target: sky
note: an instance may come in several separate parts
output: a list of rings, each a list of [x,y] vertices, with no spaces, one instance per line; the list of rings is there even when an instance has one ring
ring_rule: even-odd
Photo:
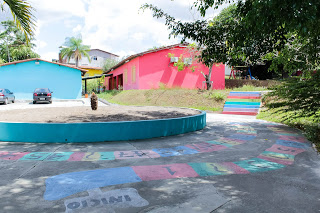
[[[37,24],[35,35],[35,42],[36,46],[35,50],[43,59],[47,60],[58,59],[59,47],[64,44],[66,37],[77,36],[81,34],[83,40],[83,44],[90,45],[92,49],[100,49],[123,57],[145,51],[150,48],[170,45],[175,44],[180,42],[180,38],[173,38],[169,39],[169,32],[164,24],[164,20],[154,18],[149,10],[144,11],[139,10],[140,6],[146,3],[154,4],[172,16],[183,21],[190,21],[202,18],[195,9],[190,9],[194,0],[96,0],[28,0],[35,10],[34,14],[36,18]],[[209,19],[217,15],[222,9],[215,10],[211,9],[205,19]]]

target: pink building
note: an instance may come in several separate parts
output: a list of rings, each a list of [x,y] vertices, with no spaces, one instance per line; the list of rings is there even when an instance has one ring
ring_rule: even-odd
[[[176,87],[192,89],[203,88],[204,82],[205,80],[201,72],[208,74],[208,67],[200,63],[193,62],[192,64],[187,66],[184,70],[180,71],[172,64],[174,64],[168,54],[174,54],[175,57],[179,57],[183,53],[184,58],[188,58],[187,46],[184,44],[177,44],[136,54],[128,57],[112,68],[104,73],[112,74],[112,76],[105,78],[105,85],[107,90],[118,89],[121,87],[125,90],[138,89],[152,89],[159,88],[159,85],[164,85],[169,88]],[[225,89],[225,66],[222,64],[216,64],[213,68],[211,80],[213,83],[213,89]],[[193,72],[191,67],[195,68]]]

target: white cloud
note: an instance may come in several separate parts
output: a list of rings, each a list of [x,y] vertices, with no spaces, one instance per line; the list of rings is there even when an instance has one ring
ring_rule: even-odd
[[[46,53],[41,55],[41,59],[47,60],[48,61],[52,61],[52,59],[58,59],[58,53],[56,52],[48,52]]]
[[[84,15],[85,11],[85,1],[81,0],[57,0],[53,1],[43,0],[30,0],[30,4],[34,7],[36,11],[36,15],[40,15],[39,19],[44,20],[42,21],[48,22],[55,21],[59,19],[65,19],[66,17],[70,17],[74,16],[81,17]]]
[[[81,32],[82,28],[82,27],[79,23],[77,26],[72,29],[73,33],[77,33]]]
[[[85,21],[82,32],[83,38],[86,44],[90,44],[92,48],[98,48],[119,54],[122,52],[127,52],[132,51],[136,52],[143,51],[153,46],[168,45],[178,42],[177,38],[169,40],[168,37],[169,32],[163,22],[153,18],[151,12],[147,10],[145,12],[139,11],[140,6],[145,3],[145,0],[137,0],[133,1],[123,0],[114,1],[96,0],[89,1],[88,10],[85,15]],[[185,0],[177,0],[181,3]],[[185,9],[188,10],[188,7],[184,5]],[[168,4],[173,2],[168,1]]]
[[[153,17],[151,11],[147,10],[145,12],[139,11],[140,6],[147,2],[156,5],[173,16],[181,20],[191,20],[199,18],[194,11],[190,11],[190,7],[195,0],[119,0],[115,1],[107,0],[57,0],[53,1],[45,0],[30,0],[33,7],[37,10],[36,15],[38,19],[38,27],[36,31],[36,40],[42,32],[44,35],[43,29],[59,24],[59,29],[56,25],[54,39],[46,40],[42,37],[38,44],[38,49],[41,49],[40,54],[44,57],[52,58],[52,50],[57,49],[58,43],[64,41],[66,34],[60,32],[72,32],[74,37],[81,32],[84,43],[91,46],[91,48],[97,48],[123,56],[141,52],[155,46],[169,45],[180,42],[179,38],[173,39],[168,38],[169,32],[162,19],[157,19]],[[48,48],[48,53],[42,53],[45,48]],[[53,58],[57,58],[58,53],[56,53]]]

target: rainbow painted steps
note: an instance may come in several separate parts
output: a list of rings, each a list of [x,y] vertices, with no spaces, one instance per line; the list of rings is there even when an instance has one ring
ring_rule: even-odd
[[[253,115],[253,116],[257,115],[260,107],[261,101],[261,93],[259,92],[230,92],[230,93],[225,104],[222,114],[226,114],[245,115]]]

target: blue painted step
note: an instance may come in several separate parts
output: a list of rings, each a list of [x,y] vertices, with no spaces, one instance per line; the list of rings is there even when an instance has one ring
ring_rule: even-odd
[[[226,108],[260,108],[260,105],[237,105],[227,104],[223,107]]]
[[[230,102],[228,101],[224,104],[229,105],[256,105],[260,106],[260,102]]]

